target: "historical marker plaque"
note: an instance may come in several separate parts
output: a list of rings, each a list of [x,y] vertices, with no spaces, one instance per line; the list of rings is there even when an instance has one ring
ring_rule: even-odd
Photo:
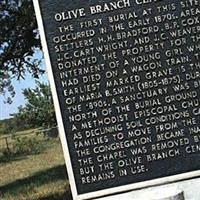
[[[51,81],[65,156],[68,167],[74,199],[84,199],[146,186],[198,176],[200,167],[200,46],[200,0],[183,0],[179,1],[163,0],[86,0],[40,0],[34,2],[41,31],[44,49]]]

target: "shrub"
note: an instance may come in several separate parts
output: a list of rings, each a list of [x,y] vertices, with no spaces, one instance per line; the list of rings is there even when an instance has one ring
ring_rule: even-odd
[[[19,138],[19,137],[14,140],[16,140],[13,144],[13,148],[14,154],[19,155],[24,155],[37,154],[41,153],[44,149],[44,144],[43,144],[35,138],[31,138],[25,137]]]
[[[10,157],[13,155],[9,152],[8,151],[6,148],[5,150],[3,150],[0,154],[0,163],[6,162],[10,160]]]

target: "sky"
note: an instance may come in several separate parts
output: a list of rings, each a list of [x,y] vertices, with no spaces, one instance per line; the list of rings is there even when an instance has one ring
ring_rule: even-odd
[[[36,84],[35,81],[36,80],[32,78],[30,74],[27,74],[26,79],[24,80],[16,81],[18,80],[13,80],[13,85],[15,89],[16,94],[14,98],[11,100],[13,100],[12,104],[4,103],[5,97],[4,98],[1,94],[0,97],[0,120],[5,119],[11,118],[10,114],[17,112],[19,106],[25,104],[25,100],[23,95],[22,93],[23,89],[28,88],[35,88]],[[47,82],[48,80],[47,75],[45,74],[41,76],[40,77],[39,81],[42,82]],[[45,69],[45,65],[43,61],[41,68]],[[37,58],[41,55],[35,55],[35,58]]]

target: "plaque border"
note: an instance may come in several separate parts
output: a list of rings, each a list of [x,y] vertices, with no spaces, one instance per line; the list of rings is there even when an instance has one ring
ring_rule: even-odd
[[[190,179],[200,177],[200,170],[190,172],[182,173],[175,175],[145,181],[137,183],[129,184],[112,188],[105,189],[93,192],[82,194],[78,194],[73,170],[68,146],[64,128],[62,116],[57,94],[55,82],[52,69],[49,53],[45,34],[41,12],[39,2],[41,0],[33,0],[33,3],[36,15],[42,45],[42,49],[43,49],[47,72],[48,76],[53,97],[54,104],[56,115],[59,131],[59,136],[61,141],[64,157],[69,179],[70,186],[72,194],[74,200],[84,200],[103,197],[103,196],[122,193],[138,189],[143,189],[149,187],[158,186],[171,183]]]

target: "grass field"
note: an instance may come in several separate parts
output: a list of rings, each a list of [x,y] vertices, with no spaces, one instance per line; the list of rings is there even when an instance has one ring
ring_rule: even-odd
[[[3,200],[63,200],[61,199],[69,200],[71,199],[69,186],[67,178],[66,170],[64,162],[63,155],[59,139],[52,139],[48,140],[45,140],[46,144],[45,150],[41,153],[37,155],[31,155],[18,157],[8,162],[0,163],[0,199]]]
[[[39,131],[36,129],[32,129],[30,130],[18,132],[14,133],[16,134],[10,135],[9,134],[7,135],[0,136],[0,152],[7,147],[6,142],[6,138],[7,140],[8,146],[11,147],[12,147],[13,141],[14,143],[14,138],[21,137],[25,137],[32,138],[36,136],[36,133]],[[44,138],[42,134],[38,134],[37,139],[41,141],[44,141]]]

